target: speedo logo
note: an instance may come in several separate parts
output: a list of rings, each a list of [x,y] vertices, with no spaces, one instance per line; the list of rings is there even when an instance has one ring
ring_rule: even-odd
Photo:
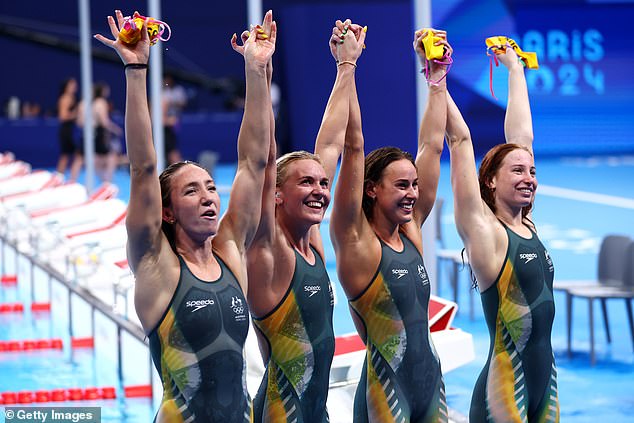
[[[187,301],[186,304],[186,308],[193,308],[192,313],[204,308],[209,305],[214,305],[215,301],[212,299],[205,299],[201,300],[197,300]]]
[[[392,269],[392,274],[398,277],[396,278],[399,279],[408,274],[408,270],[406,269]]]
[[[538,257],[537,253],[521,253],[519,256],[520,259],[525,260],[524,264],[526,264],[533,260],[533,259],[537,259]]]
[[[321,291],[321,286],[317,285],[306,285],[308,286],[304,286],[304,291],[310,293],[309,298],[318,293]]]

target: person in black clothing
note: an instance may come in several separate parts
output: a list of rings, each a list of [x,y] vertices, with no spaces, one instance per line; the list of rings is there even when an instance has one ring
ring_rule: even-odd
[[[57,113],[60,127],[58,132],[59,138],[60,154],[56,169],[59,173],[64,174],[69,163],[72,159],[70,170],[70,181],[76,181],[77,177],[82,165],[83,159],[74,141],[75,123],[77,116],[77,101],[76,94],[78,87],[76,79],[72,78],[68,78],[61,84],[60,95],[57,102]]]

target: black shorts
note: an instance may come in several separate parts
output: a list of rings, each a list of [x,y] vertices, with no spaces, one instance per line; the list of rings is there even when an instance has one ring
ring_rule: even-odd
[[[110,143],[110,139],[108,131],[102,126],[95,127],[95,153],[99,155],[107,155],[110,151],[111,146]]]
[[[109,132],[103,127],[100,126],[95,128],[94,137],[94,150],[96,154],[101,155],[107,155],[111,151],[110,136]],[[83,134],[80,138],[79,143],[77,150],[83,157],[84,153],[84,141]]]
[[[60,153],[69,155],[74,153],[77,149],[73,138],[75,125],[73,120],[69,121],[64,121],[60,123],[59,130],[58,134],[59,136]]]

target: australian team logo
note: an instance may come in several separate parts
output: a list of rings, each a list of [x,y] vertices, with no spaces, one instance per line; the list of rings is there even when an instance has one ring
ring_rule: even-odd
[[[428,285],[429,283],[429,279],[425,269],[424,265],[420,264],[417,267],[417,271],[420,278],[421,278],[423,286],[424,285]]]
[[[234,317],[236,322],[244,321],[246,320],[246,316],[245,309],[242,299],[237,296],[232,296],[231,301],[231,308],[234,313]]]
[[[330,301],[330,305],[333,306],[335,301],[334,294],[332,286],[332,285],[329,281],[328,286],[328,288]]]
[[[546,262],[548,265],[548,270],[549,272],[553,272],[554,270],[554,268],[552,260],[547,250],[544,250],[544,254],[545,256]]]

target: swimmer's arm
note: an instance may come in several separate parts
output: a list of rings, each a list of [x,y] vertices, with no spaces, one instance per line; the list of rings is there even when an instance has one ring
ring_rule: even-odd
[[[132,269],[136,269],[141,259],[149,255],[158,258],[164,238],[161,231],[162,211],[160,188],[157,173],[157,162],[152,139],[151,125],[147,100],[147,69],[128,68],[124,70],[126,78],[126,101],[125,124],[126,145],[130,166],[131,189],[126,219],[126,227],[128,235],[128,259]],[[109,39],[99,34],[95,36],[103,44],[116,50],[123,63],[148,63],[149,55],[149,42],[146,24],[141,32],[141,39],[137,44],[132,46],[122,43],[118,38],[118,28],[123,25],[123,15],[118,9],[115,15],[118,26],[113,17],[109,16],[108,21],[113,39]]]
[[[273,241],[275,234],[275,214],[276,198],[275,200],[277,170],[276,163],[275,121],[272,109],[271,108],[270,113],[269,155],[265,171],[265,176],[263,189],[261,197],[261,215],[256,233],[250,248],[257,246],[269,248]]]
[[[322,120],[315,144],[315,152],[321,159],[327,177],[332,183],[336,169],[338,160],[343,148],[348,117],[348,102],[350,86],[354,80],[355,67],[349,65],[337,66],[337,72],[336,77]]]
[[[219,242],[233,240],[240,252],[246,252],[254,237],[260,220],[265,171],[269,156],[270,136],[270,121],[271,101],[266,72],[267,63],[275,49],[276,27],[273,21],[269,40],[256,40],[255,30],[251,33],[244,51],[246,83],[246,91],[244,115],[238,138],[238,168],[232,187],[228,208],[221,222],[217,238]],[[267,12],[265,19],[272,19]]]
[[[482,229],[486,227],[485,206],[481,198],[480,193],[473,146],[469,129],[460,112],[450,95],[447,93],[447,115],[446,136],[450,153],[451,182],[454,198],[454,212],[456,224],[459,234],[467,246],[469,239],[477,238]]]
[[[273,250],[274,246],[276,225],[275,216],[276,164],[276,144],[274,134],[274,116],[271,108],[270,117],[271,127],[269,156],[265,173],[264,187],[262,194],[261,215],[258,227],[253,241],[247,250],[247,270],[249,286],[254,288],[248,290],[249,302],[256,302],[259,300],[250,298],[254,295],[260,296],[264,292],[269,292],[273,279],[275,264]]]
[[[343,249],[347,243],[359,241],[365,231],[370,228],[362,208],[364,184],[364,167],[365,163],[364,140],[362,129],[361,114],[356,89],[354,85],[350,98],[349,120],[347,126],[340,170],[334,196],[330,227],[331,238],[336,251]]]
[[[507,48],[505,54],[499,54],[500,60],[509,68],[508,87],[508,103],[505,117],[504,128],[506,142],[519,144],[526,147],[532,152],[533,134],[532,119],[529,98],[523,65],[518,61],[516,54],[513,49]]]
[[[432,209],[436,198],[438,183],[440,175],[440,158],[443,150],[445,130],[447,118],[447,79],[445,75],[447,71],[446,66],[430,61],[429,66],[431,71],[430,80],[439,82],[433,84],[429,84],[426,108],[421,123],[419,132],[417,153],[415,163],[417,168],[419,197],[416,203],[414,218],[418,227],[422,226]],[[423,66],[425,62],[425,52],[422,46],[422,39],[427,31],[420,30],[415,33],[414,42],[414,48]],[[451,54],[451,47],[447,42],[446,32],[434,30],[436,35],[441,38],[435,45],[444,45],[445,49]]]
[[[316,139],[315,152],[321,159],[327,176],[332,185],[338,161],[344,145],[348,120],[351,97],[356,95],[355,77],[356,63],[363,51],[362,47],[366,34],[358,24],[352,24],[348,19],[344,22],[336,21],[329,42],[331,53],[337,62],[337,72],[335,82],[324,113],[319,132]]]

